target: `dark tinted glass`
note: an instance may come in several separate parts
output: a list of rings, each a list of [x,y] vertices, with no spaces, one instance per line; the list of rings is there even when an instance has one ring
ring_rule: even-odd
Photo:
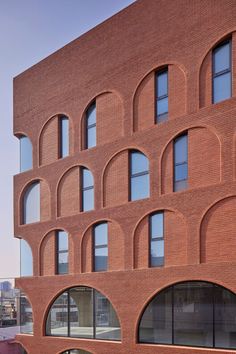
[[[21,136],[20,139],[20,172],[23,172],[33,168],[32,164],[33,166],[32,151],[32,146],[31,142],[29,138],[25,136]]]

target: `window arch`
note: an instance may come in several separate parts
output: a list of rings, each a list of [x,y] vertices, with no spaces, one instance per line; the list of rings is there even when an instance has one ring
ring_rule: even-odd
[[[26,190],[23,197],[23,224],[27,224],[40,221],[40,181],[35,181],[29,185]]]
[[[33,165],[32,146],[31,140],[26,136],[25,135],[21,135],[19,138],[20,142],[20,172],[24,172],[28,170],[32,169]]]
[[[28,242],[23,239],[20,239],[20,273],[21,277],[28,276],[33,276],[33,260],[31,248],[28,243]]]
[[[130,195],[130,200],[133,201],[141,199],[147,198],[150,196],[149,173],[149,161],[147,157],[141,152],[137,150],[131,150],[130,153],[130,189],[129,187]]]
[[[51,336],[58,336],[80,338],[102,339],[109,340],[121,340],[120,326],[118,318],[112,305],[108,299],[102,294],[93,288],[82,286],[78,286],[67,290],[57,297],[50,308],[47,318],[46,327],[46,335]]]
[[[163,290],[155,296],[146,307],[142,315],[139,325],[139,342],[145,343],[181,345],[197,346],[213,348],[236,348],[236,328],[234,322],[236,314],[236,295],[223,287],[213,283],[201,281],[189,281],[173,285]]]

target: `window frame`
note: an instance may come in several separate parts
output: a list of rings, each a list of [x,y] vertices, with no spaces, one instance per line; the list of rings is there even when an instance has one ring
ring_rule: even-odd
[[[81,166],[80,169],[80,211],[82,212],[86,212],[91,211],[95,209],[95,196],[94,191],[95,193],[94,178],[92,173],[91,170],[86,167]],[[93,190],[93,208],[88,210],[84,210],[84,200],[85,200],[84,196],[84,192],[88,190]],[[93,178],[93,184],[92,186],[84,187],[84,173],[83,175],[84,170],[88,170],[91,174]]]
[[[149,238],[149,268],[157,268],[164,267],[165,265],[165,214],[163,210],[162,210],[155,212],[151,213],[148,217],[148,226],[149,232],[148,230]],[[159,265],[155,266],[156,265],[152,265],[152,259],[151,252],[152,248],[151,247],[152,241],[163,241],[164,243],[164,250],[163,263]],[[152,217],[158,214],[162,214],[162,220],[163,236],[161,237],[152,237]]]
[[[92,271],[95,272],[99,273],[100,272],[104,272],[108,271],[108,267],[109,251],[108,240],[109,236],[109,232],[108,227],[109,223],[106,221],[102,221],[98,223],[94,225],[93,224],[92,231]],[[96,235],[95,228],[100,225],[103,224],[107,224],[107,242],[108,243],[97,246],[96,245],[96,240],[95,242]],[[96,266],[96,249],[107,249],[107,265],[106,269],[103,269],[97,270],[95,264]]]
[[[58,120],[58,133],[59,131],[58,138],[58,158],[61,159],[62,159],[69,156],[70,154],[70,133],[69,118],[65,115],[59,115]],[[63,136],[63,121],[67,121],[68,123],[68,143],[68,153],[65,155],[63,155]]]
[[[85,146],[85,150],[93,148],[97,146],[97,115],[95,112],[96,116],[96,122],[92,124],[89,125],[88,122],[89,115],[88,114],[88,110],[93,106],[95,106],[95,110],[97,109],[96,100],[96,99],[90,103],[86,110],[85,115]],[[88,135],[89,129],[92,129],[95,128],[96,138],[96,142],[94,146],[89,147],[88,144]]]
[[[225,39],[212,49],[212,94],[212,104],[216,104],[224,101],[228,99],[232,98],[232,37]],[[230,73],[230,97],[226,99],[223,99],[217,102],[215,102],[214,91],[214,84],[215,78],[225,75],[225,74]],[[230,68],[226,69],[219,71],[221,72],[215,73],[215,52],[226,44],[229,44],[229,67]]]
[[[155,71],[155,113],[155,124],[159,124],[164,122],[168,120],[169,112],[169,73],[168,66],[165,67],[159,70]],[[167,94],[160,96],[158,96],[158,76],[163,75],[161,74],[167,73]],[[158,115],[158,111],[157,106],[158,108],[158,102],[164,99],[167,98],[168,100],[168,111]]]
[[[189,157],[189,151],[188,144],[189,146],[188,139],[188,131],[186,131],[174,138],[173,143],[173,192],[180,192],[186,190],[188,187],[189,171],[189,161],[188,163]],[[175,152],[175,145],[176,141],[185,136],[187,137],[187,161],[185,162],[180,163],[176,164],[175,159],[176,161]],[[176,181],[176,175],[175,170],[176,166],[184,165],[185,163],[187,166],[187,178]],[[176,185],[175,187],[176,182],[180,182],[181,181],[186,181],[186,187],[180,190],[176,190]]]
[[[58,275],[64,275],[69,274],[69,240],[68,233],[64,230],[56,230],[55,233],[55,274]],[[68,257],[67,270],[67,272],[59,272],[59,257],[63,252],[63,254],[67,253]],[[59,250],[59,233],[61,232],[65,232],[67,236],[67,250]]]
[[[148,198],[150,198],[150,162],[148,158],[144,153],[140,151],[135,149],[131,149],[128,153],[128,177],[129,181],[128,186],[128,200],[129,202],[147,199]],[[147,197],[139,199],[132,199],[132,179],[143,176],[144,176],[147,175],[149,176],[149,192]],[[145,171],[133,174],[132,173],[132,154],[135,153],[143,154],[148,161],[148,165],[149,169]]]

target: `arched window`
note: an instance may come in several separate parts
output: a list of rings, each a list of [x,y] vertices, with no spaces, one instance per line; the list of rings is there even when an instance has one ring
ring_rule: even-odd
[[[23,239],[21,239],[20,242],[20,271],[21,277],[28,276],[33,276],[33,263],[32,252],[30,247],[28,243]]]
[[[130,200],[133,201],[145,198],[147,198],[150,196],[149,177],[149,161],[147,157],[142,153],[141,152],[136,150],[132,150],[130,153],[130,189],[129,187],[130,193]]]
[[[186,133],[179,136],[174,140],[174,191],[178,191],[183,190],[187,188],[188,178],[188,134]]]
[[[105,271],[107,270],[108,262],[108,224],[107,222],[103,222],[98,224],[94,226],[93,231],[93,269],[95,272],[100,271]]]
[[[30,185],[26,190],[23,199],[23,224],[27,224],[35,222],[40,221],[40,183],[41,182],[37,181],[30,184]]]
[[[69,248],[68,241],[68,236],[66,232],[62,230],[58,230],[56,233],[56,273],[59,274],[67,274],[68,272],[68,252]]]
[[[165,289],[156,295],[147,306],[142,315],[139,326],[139,342],[146,343],[182,345],[197,346],[213,348],[236,348],[236,328],[235,324],[236,312],[236,295],[222,287],[212,283],[197,281],[190,281],[173,285]]]
[[[155,76],[156,90],[156,123],[160,123],[166,121],[168,117],[168,68],[164,69],[156,72]]]
[[[33,334],[33,319],[32,308],[26,295],[22,292],[20,294],[20,332],[26,334]]]
[[[92,147],[96,146],[96,101],[94,101],[89,107],[86,112],[86,119],[85,130],[86,128],[85,137],[85,148],[88,149]]]
[[[59,119],[59,158],[63,158],[69,155],[69,119],[65,116],[60,116]]]
[[[48,314],[46,326],[46,335],[51,336],[57,336],[98,339],[113,340],[120,340],[121,336],[120,331],[120,325],[115,311],[111,303],[104,295],[92,288],[80,286],[78,287],[72,288],[59,295],[52,305]]]
[[[30,139],[26,136],[22,135],[19,139],[20,141],[20,172],[23,172],[32,169],[33,165],[32,149],[32,145]]]
[[[86,211],[93,210],[94,208],[94,181],[93,176],[90,170],[86,168],[82,168],[81,171],[81,198],[82,202],[81,211]]]
[[[150,267],[155,267],[164,265],[164,213],[162,212],[157,212],[152,214],[151,214],[149,218],[149,230],[150,248],[149,255],[150,253],[149,261]]]
[[[72,350],[63,351],[65,352],[61,353],[62,354],[91,354],[91,353],[84,350],[78,349],[70,349]]]

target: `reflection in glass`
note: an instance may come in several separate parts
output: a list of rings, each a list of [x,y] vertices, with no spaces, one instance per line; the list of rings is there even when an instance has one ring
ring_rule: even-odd
[[[26,240],[21,239],[20,242],[20,271],[21,277],[28,276],[32,276],[33,274],[33,262],[32,253],[31,249],[29,245]]]
[[[188,172],[188,136],[189,135],[185,134],[178,137],[174,140],[174,191],[178,191],[187,188]]]
[[[86,211],[93,210],[94,208],[94,183],[93,176],[91,172],[91,171],[86,168],[82,168],[81,179],[82,179],[81,184],[82,188],[82,211]]]
[[[57,254],[57,274],[64,274],[68,273],[68,236],[66,232],[61,230],[60,230],[56,232]]]
[[[159,213],[152,214],[150,217],[150,265],[151,267],[162,266],[164,263],[164,213],[162,212],[157,212]]]
[[[94,241],[93,239],[94,247],[94,263],[93,265],[94,271],[105,271],[107,270],[108,256],[108,224],[109,223],[105,222],[99,224],[94,227]]]
[[[92,147],[96,146],[96,102],[95,102],[91,104],[86,113],[86,148],[88,149]]]
[[[131,162],[130,181],[130,200],[132,201],[141,199],[148,198],[150,194],[149,189],[149,161],[146,156],[142,153],[134,150],[135,151],[131,151],[130,158]]]
[[[23,200],[23,214],[24,218],[23,219],[23,223],[26,224],[35,222],[40,221],[40,182],[38,181],[33,183],[29,186],[25,192]]]
[[[228,40],[214,49],[213,54],[213,103],[219,102],[229,98],[232,96],[231,71],[231,42],[232,41]]]
[[[31,142],[29,138],[25,136],[22,136],[18,139],[20,139],[20,172],[23,172],[32,169],[33,165],[32,151],[32,146]]]
[[[47,319],[46,328],[47,335],[58,336],[68,336],[68,294],[69,293],[65,292],[62,294],[56,299],[51,308]]]
[[[33,334],[33,318],[32,309],[30,304],[28,300],[26,295],[22,292],[21,291],[20,298],[20,332],[26,334]]]
[[[69,155],[69,120],[67,117],[63,116],[59,118],[60,143],[60,158],[63,158]]]

